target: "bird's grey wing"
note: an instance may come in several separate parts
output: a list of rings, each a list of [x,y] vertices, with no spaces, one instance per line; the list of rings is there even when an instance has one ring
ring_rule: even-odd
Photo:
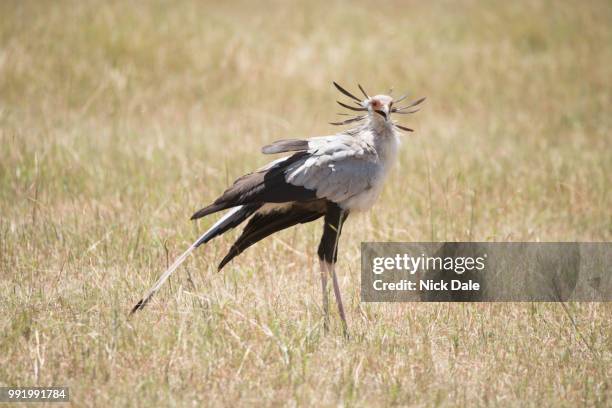
[[[376,151],[369,145],[357,139],[351,138],[338,138],[334,140],[318,141],[319,145],[317,149],[310,151],[308,156],[288,167],[285,173],[286,181],[290,184],[315,191],[317,198],[325,198],[336,203],[339,203],[372,187],[380,175],[382,170]]]
[[[263,154],[273,154],[294,151],[304,151],[309,149],[308,140],[292,139],[285,139],[276,141],[269,145],[264,146],[261,150]]]
[[[306,139],[285,139],[276,141],[268,145],[264,146],[261,150],[263,154],[274,154],[288,152],[293,152],[306,151],[320,148],[320,147],[329,143],[333,143],[339,140],[345,140],[353,139],[353,137],[345,134],[339,134],[335,135],[315,137]]]
[[[304,167],[307,171],[313,159],[316,165],[321,167],[321,171],[330,170],[325,164],[329,160],[339,160],[346,156],[351,155],[358,162],[364,158],[364,147],[353,137],[345,135],[312,138],[304,141],[307,145],[307,150],[298,151],[292,155],[275,161],[256,171],[239,178],[219,197],[211,204],[203,208],[192,215],[192,219],[197,219],[212,213],[233,207],[254,203],[279,203],[295,201],[307,201],[327,196],[317,194],[313,189],[303,184],[289,182],[288,173],[291,169]],[[355,173],[365,170],[356,164],[352,166],[347,162],[337,169],[337,175]],[[296,141],[281,141],[276,152],[301,149],[305,148]],[[351,181],[356,188],[360,185],[358,181]],[[324,191],[334,187],[333,183],[327,186]],[[339,176],[325,182],[340,180]],[[307,185],[316,185],[314,179]],[[339,191],[335,191],[335,197],[340,196]],[[320,171],[315,177],[322,177]],[[302,173],[301,179],[307,175]]]

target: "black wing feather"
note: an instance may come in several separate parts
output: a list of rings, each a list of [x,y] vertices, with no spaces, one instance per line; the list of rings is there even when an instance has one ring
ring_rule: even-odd
[[[285,172],[290,165],[308,155],[308,152],[299,152],[280,162],[270,168],[260,171],[248,174],[236,180],[233,185],[229,188],[218,198],[210,205],[198,211],[192,215],[191,219],[197,219],[215,212],[241,205],[256,203],[282,203],[296,201],[302,202],[309,201],[316,199],[316,192],[301,186],[296,186],[286,182],[285,177]]]
[[[325,205],[321,205],[317,202],[312,205],[304,205],[297,203],[286,208],[287,209],[276,210],[266,213],[257,213],[251,218],[240,236],[232,246],[227,254],[219,264],[218,269],[221,270],[227,263],[240,254],[249,247],[259,241],[274,233],[298,224],[301,224],[313,221],[321,217],[325,212]]]

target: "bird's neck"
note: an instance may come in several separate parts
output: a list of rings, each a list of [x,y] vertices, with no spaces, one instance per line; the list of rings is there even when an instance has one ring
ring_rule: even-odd
[[[394,127],[391,122],[387,121],[377,114],[369,114],[364,125],[364,126],[373,132],[383,135],[392,134],[394,133]]]
[[[371,140],[369,141],[377,152],[380,159],[384,164],[387,169],[391,168],[395,163],[397,158],[397,153],[400,141],[396,130],[391,123],[383,120],[374,119],[370,118],[366,125],[367,130],[366,134],[370,135]]]

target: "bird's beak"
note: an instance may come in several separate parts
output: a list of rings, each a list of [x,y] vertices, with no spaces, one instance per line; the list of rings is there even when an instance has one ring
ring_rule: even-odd
[[[388,119],[389,115],[389,107],[384,105],[383,110],[375,110],[376,113],[380,115],[386,120]]]

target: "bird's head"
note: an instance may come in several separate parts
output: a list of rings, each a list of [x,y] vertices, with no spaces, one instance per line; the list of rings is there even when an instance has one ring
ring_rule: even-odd
[[[388,95],[378,95],[370,97],[361,85],[357,85],[366,99],[361,100],[335,82],[333,82],[334,86],[343,94],[353,100],[352,102],[355,106],[350,105],[337,101],[338,104],[343,107],[355,112],[363,112],[363,114],[355,114],[355,117],[339,122],[333,122],[332,125],[342,125],[361,121],[367,118],[372,122],[386,124],[407,131],[412,131],[412,129],[399,125],[391,120],[392,114],[409,114],[417,112],[420,108],[415,107],[423,102],[426,98],[421,98],[405,106],[399,107],[395,106],[403,101],[408,95],[404,95],[396,99]],[[351,114],[342,113],[339,115],[352,116]]]
[[[367,99],[363,101],[363,105],[367,108],[371,116],[379,120],[389,121],[392,108],[394,102],[392,97],[387,95],[377,95]]]

